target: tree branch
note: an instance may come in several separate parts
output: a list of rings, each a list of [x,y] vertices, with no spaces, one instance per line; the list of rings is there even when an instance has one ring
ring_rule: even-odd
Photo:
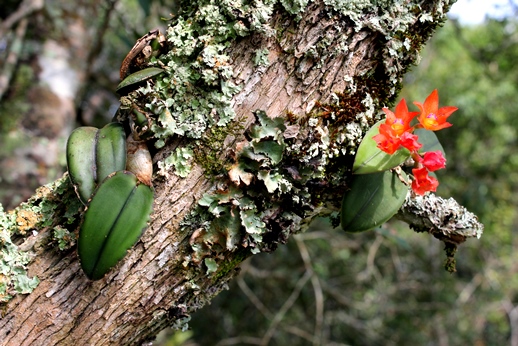
[[[12,13],[4,20],[0,24],[0,37],[5,37],[8,30],[18,22],[32,14],[34,12],[42,9],[44,5],[44,0],[24,0],[20,5],[16,11]]]
[[[91,282],[81,272],[74,246],[65,240],[74,240],[83,211],[66,176],[53,184],[43,188],[27,203],[0,218],[12,245],[32,255],[30,262],[19,253],[18,269],[28,268],[29,277],[37,276],[40,282],[29,295],[17,295],[7,303],[0,324],[0,340],[6,344],[140,344],[168,326],[183,327],[190,314],[212,299],[238,271],[239,264],[246,258],[260,251],[272,251],[292,234],[304,230],[316,216],[337,214],[351,171],[355,151],[365,132],[380,117],[379,110],[395,100],[404,73],[416,59],[422,46],[445,17],[448,1],[429,1],[381,2],[376,5],[351,2],[341,6],[316,1],[299,7],[282,2],[272,6],[257,2],[245,8],[228,1],[216,6],[204,1],[184,2],[179,15],[169,26],[167,51],[149,64],[163,68],[164,72],[122,98],[122,108],[130,112],[137,109],[148,116],[149,146],[153,145],[155,199],[154,210],[148,229],[123,260],[100,281]],[[10,292],[18,291],[13,283],[29,279],[19,272],[8,276]]]
[[[477,216],[470,212],[460,205],[452,198],[446,199],[430,194],[423,196],[413,196],[409,193],[404,203],[397,216],[401,220],[407,223],[417,232],[426,232],[441,240],[455,245],[459,245],[469,238],[475,237],[479,239],[483,232],[484,227],[478,220]]]
[[[409,192],[404,203],[396,217],[405,222],[415,231],[428,233],[445,243],[445,247],[447,258],[445,265],[446,269],[451,272],[456,271],[454,256],[458,246],[468,239],[475,237],[479,239],[483,233],[484,227],[478,220],[477,216],[470,212],[460,205],[452,198],[446,199],[430,194],[423,196],[414,196]]]

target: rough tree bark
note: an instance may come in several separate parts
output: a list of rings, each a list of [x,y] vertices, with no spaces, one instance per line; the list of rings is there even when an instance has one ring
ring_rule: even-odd
[[[224,139],[210,141],[217,133],[206,128],[203,139],[175,134],[164,140],[164,145],[152,154],[156,167],[153,182],[155,189],[154,211],[148,229],[124,259],[100,281],[89,281],[81,271],[74,246],[61,252],[57,247],[56,230],[77,231],[82,210],[66,175],[52,184],[41,188],[28,202],[0,218],[1,223],[18,249],[31,255],[27,276],[41,280],[30,294],[18,294],[5,303],[0,321],[1,345],[74,345],[140,344],[153,339],[158,332],[168,326],[182,327],[190,314],[212,299],[238,271],[239,262],[259,251],[272,251],[292,234],[303,230],[315,216],[336,215],[349,178],[354,151],[366,130],[377,120],[381,107],[391,104],[397,96],[403,74],[417,58],[419,50],[442,21],[449,7],[448,1],[430,1],[389,1],[376,5],[349,5],[339,8],[333,1],[285,2],[276,5],[272,13],[260,13],[262,29],[236,37],[224,51],[232,68],[231,81],[241,89],[232,95],[233,121],[224,127]],[[479,236],[483,229],[475,217],[451,201],[444,201],[430,196],[422,200],[408,199],[399,216],[419,231],[429,232],[449,244],[458,245],[469,237]],[[231,7],[230,1],[220,5],[229,8],[225,13],[233,22],[251,29],[262,7],[255,12]],[[178,174],[178,166],[163,164],[178,148],[190,148],[188,174]],[[270,150],[254,145],[265,142],[282,148],[281,160],[273,160]],[[188,7],[192,15],[211,1],[201,1]],[[144,99],[134,98],[141,109],[147,108]],[[168,71],[170,78],[174,78],[176,71]],[[214,209],[221,208],[220,218]]]

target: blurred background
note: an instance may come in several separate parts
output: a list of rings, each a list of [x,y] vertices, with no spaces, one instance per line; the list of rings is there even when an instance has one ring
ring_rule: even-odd
[[[406,75],[402,95],[410,105],[414,101],[422,102],[433,89],[438,88],[441,106],[455,106],[460,109],[449,118],[453,126],[437,133],[447,153],[447,168],[438,172],[440,197],[452,197],[477,215],[485,225],[485,232],[480,240],[469,239],[457,252],[457,272],[451,275],[443,269],[443,244],[429,236],[412,232],[404,223],[391,222],[371,232],[351,235],[334,228],[324,219],[316,221],[308,232],[292,237],[287,245],[270,254],[258,254],[244,263],[239,277],[209,305],[192,316],[190,330],[183,332],[164,331],[157,339],[156,345],[505,345],[518,346],[518,266],[515,262],[518,191],[517,129],[518,125],[518,5],[511,1],[476,1],[462,0],[453,6],[450,18],[423,50],[421,62]],[[118,1],[85,0],[68,4],[60,1],[27,0],[23,1],[3,0],[0,12],[0,199],[5,209],[12,208],[33,194],[35,188],[61,176],[65,169],[64,146],[71,129],[81,125],[101,126],[111,119],[119,103],[114,90],[119,81],[118,72],[121,61],[137,39],[154,27],[165,28],[175,5],[173,1],[122,0]],[[13,13],[19,13],[18,20],[13,21]]]

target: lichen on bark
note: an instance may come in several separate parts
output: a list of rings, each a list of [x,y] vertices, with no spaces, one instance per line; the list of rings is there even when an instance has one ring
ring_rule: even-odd
[[[0,204],[0,302],[7,303],[16,293],[29,294],[39,283],[38,277],[31,277],[27,271],[27,266],[37,254],[35,248],[43,249],[56,246],[63,250],[69,249],[75,242],[75,237],[73,233],[80,220],[80,211],[82,207],[74,193],[67,175],[52,183],[41,187],[36,191],[35,195],[15,209],[6,213]],[[46,238],[41,244],[35,245],[31,238],[35,239],[39,232],[44,232],[51,229],[50,237]]]
[[[305,100],[306,108],[273,112],[265,108],[248,109],[257,115],[246,135],[234,137],[233,154],[214,157],[229,163],[221,168],[218,188],[205,194],[183,224],[184,229],[196,229],[190,240],[194,254],[188,258],[196,264],[205,263],[209,272],[218,265],[216,261],[206,259],[226,251],[234,251],[241,246],[254,253],[275,249],[275,243],[285,241],[290,234],[300,229],[302,223],[318,215],[336,215],[340,197],[347,187],[351,161],[364,134],[380,116],[380,108],[393,102],[401,86],[401,78],[411,64],[419,60],[419,50],[435,28],[445,20],[449,2],[426,3],[417,1],[347,2],[327,0],[323,5],[305,1],[287,1],[247,4],[229,1],[215,5],[214,1],[200,1],[182,5],[182,9],[168,30],[169,52],[150,63],[164,68],[168,72],[153,85],[142,87],[130,96],[133,102],[142,103],[153,115],[151,129],[160,149],[172,136],[189,138],[191,145],[212,127],[224,126],[235,117],[234,105],[246,91],[241,88],[250,79],[242,78],[234,65],[235,54],[230,42],[245,41],[249,35],[266,44],[266,48],[255,49],[250,60],[254,63],[255,74],[265,73],[273,65],[269,53],[280,49],[280,54],[296,58],[295,71],[302,69],[301,78],[325,69],[326,63],[340,55],[350,55],[349,66],[341,71],[333,71],[343,80],[333,86],[343,89],[338,92],[326,90],[311,101]],[[319,5],[318,16],[329,22],[322,25],[322,36],[303,35],[297,27],[282,27],[282,21],[290,21],[313,29],[317,20],[313,17],[303,19],[302,13],[310,6],[314,12]],[[175,165],[183,167],[181,155],[174,155]],[[164,176],[170,164],[159,162]],[[289,14],[276,12],[281,5]],[[367,46],[358,48],[365,41],[369,42]]]
[[[379,118],[381,107],[394,103],[404,73],[417,58],[420,48],[445,17],[449,1],[359,1],[353,6],[351,1],[182,1],[181,9],[169,24],[167,53],[150,59],[150,64],[166,71],[123,98],[124,107],[135,105],[149,117],[149,143],[154,145],[155,210],[148,229],[122,262],[102,280],[90,283],[81,273],[73,252],[56,255],[47,250],[48,262],[31,264],[42,273],[42,284],[30,295],[46,302],[60,320],[28,338],[62,341],[108,344],[111,337],[124,344],[140,344],[169,324],[184,328],[189,315],[216,295],[236,273],[240,262],[255,252],[272,250],[294,233],[303,230],[315,216],[330,215],[336,219],[342,195],[346,188],[355,151],[366,130]],[[14,340],[16,334],[2,324],[38,323],[39,314],[15,313],[16,305],[5,320],[0,322],[0,338]],[[67,211],[45,216],[55,220],[48,227],[66,226],[65,214],[78,215],[80,207],[69,206]],[[70,200],[60,197],[53,203],[56,207]],[[22,306],[33,302],[20,299]],[[74,194],[68,186],[63,191]]]

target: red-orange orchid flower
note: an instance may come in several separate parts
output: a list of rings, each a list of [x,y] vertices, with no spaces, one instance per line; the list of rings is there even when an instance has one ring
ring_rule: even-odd
[[[422,144],[418,142],[418,136],[410,133],[406,132],[400,137],[401,141],[401,145],[407,149],[411,152],[414,152],[418,150],[422,147]]]
[[[405,99],[402,99],[398,104],[395,109],[395,114],[387,108],[382,108],[386,115],[386,119],[385,124],[391,126],[395,133],[398,137],[402,135],[406,132],[412,130],[410,124],[412,120],[419,112],[408,112],[408,108]]]
[[[457,107],[447,106],[438,108],[439,102],[438,93],[436,88],[425,100],[424,105],[418,102],[413,103],[422,111],[418,119],[422,127],[428,130],[435,131],[452,126],[452,124],[447,122],[446,120],[452,113],[458,109]]]
[[[426,169],[432,172],[437,170],[440,169],[445,168],[446,160],[443,155],[441,151],[436,151],[432,152],[425,152],[420,162]]]
[[[394,154],[399,148],[401,144],[401,140],[396,134],[396,133],[391,126],[384,123],[380,125],[379,130],[379,134],[372,137],[377,143],[377,147],[390,155]]]
[[[424,167],[416,168],[412,169],[412,171],[414,178],[411,185],[412,189],[415,193],[419,195],[423,195],[429,191],[435,192],[439,184],[438,180],[428,175],[428,170]]]
[[[401,145],[405,146],[412,151],[415,146],[419,150],[420,145],[417,141],[417,136],[413,137],[410,133],[413,129],[410,125],[411,121],[419,112],[409,112],[405,99],[403,99],[396,105],[395,113],[386,108],[382,108],[386,115],[386,119],[384,123],[379,126],[379,134],[372,138],[377,142],[377,147],[383,151],[391,155],[399,149]]]

